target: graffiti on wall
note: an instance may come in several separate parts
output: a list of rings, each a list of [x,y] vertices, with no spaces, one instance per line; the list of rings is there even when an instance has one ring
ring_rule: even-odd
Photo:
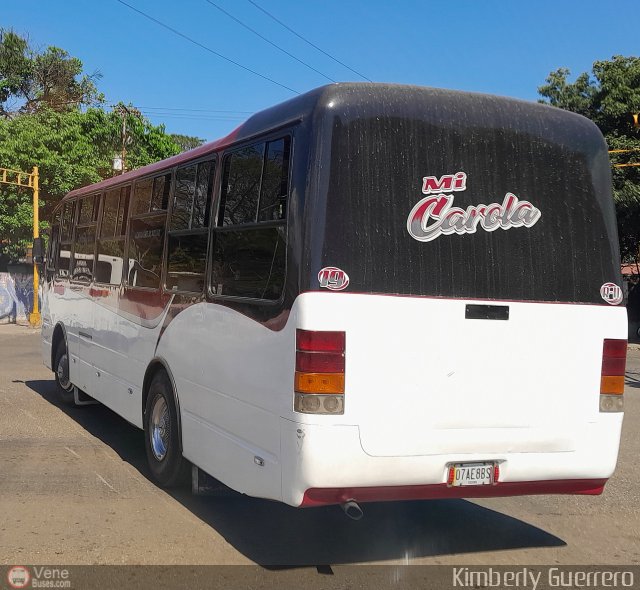
[[[32,308],[33,302],[33,275],[25,273],[16,273],[0,272],[0,321],[7,322],[11,322],[27,320]]]

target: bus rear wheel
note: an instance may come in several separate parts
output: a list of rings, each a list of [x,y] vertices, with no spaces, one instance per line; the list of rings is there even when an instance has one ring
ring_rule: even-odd
[[[163,487],[173,487],[187,483],[189,476],[189,462],[183,458],[180,447],[180,437],[177,411],[174,399],[173,388],[165,371],[158,371],[154,376],[150,384],[146,404],[144,418],[145,446],[148,463],[153,479]]]
[[[58,397],[65,404],[70,405],[74,403],[74,385],[71,383],[69,373],[69,357],[67,347],[65,341],[61,340],[57,347],[54,362],[54,371]]]

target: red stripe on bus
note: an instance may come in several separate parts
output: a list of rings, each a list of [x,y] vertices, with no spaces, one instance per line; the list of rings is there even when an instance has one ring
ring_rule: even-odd
[[[494,299],[453,296],[423,295],[395,293],[346,291],[333,291],[329,292],[319,288],[315,290],[309,290],[300,292],[299,296],[310,293],[321,293],[332,296],[358,295],[401,298],[410,298],[436,300],[444,301],[473,302],[479,302],[497,305],[515,303],[558,305],[573,305],[601,307],[626,307],[621,304],[616,306],[612,306],[603,300],[602,303],[586,302],[561,301],[528,300],[506,299]]]
[[[554,480],[511,482],[503,482],[496,485],[455,487],[450,487],[445,484],[397,486],[337,488],[311,488],[305,491],[300,507],[308,507],[340,504],[350,500],[363,503],[370,502],[460,498],[484,498],[526,495],[557,494],[601,495],[608,479],[574,479],[572,480]]]

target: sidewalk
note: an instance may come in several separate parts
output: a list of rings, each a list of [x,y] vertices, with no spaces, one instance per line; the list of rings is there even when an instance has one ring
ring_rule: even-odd
[[[41,327],[33,328],[27,323],[21,322],[19,323],[10,323],[0,324],[0,337],[6,335],[31,333],[41,335]]]

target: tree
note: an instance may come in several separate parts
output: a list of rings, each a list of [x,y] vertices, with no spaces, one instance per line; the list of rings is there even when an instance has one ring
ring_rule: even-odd
[[[567,81],[570,74],[569,69],[561,68],[550,74],[544,85],[538,88],[543,102],[581,114],[593,120],[603,133],[611,150],[633,150],[623,153],[611,155],[613,164],[640,162],[640,128],[634,127],[633,115],[640,113],[640,58],[615,56],[610,60],[598,61],[593,64],[592,73],[581,73],[573,83]],[[613,194],[616,205],[621,252],[624,261],[640,263],[640,166],[612,167]]]
[[[185,135],[179,134],[170,134],[171,139],[180,147],[181,152],[190,151],[188,150],[194,149],[204,144],[205,140],[197,137],[193,137]]]
[[[46,228],[53,209],[64,195],[71,190],[113,176],[113,157],[119,153],[122,119],[116,111],[108,112],[101,109],[89,109],[85,112],[78,111],[64,112],[43,108],[36,112],[0,121],[0,166],[29,172],[35,163],[39,166],[41,175],[40,184],[41,228]],[[0,250],[13,259],[23,255],[26,245],[32,241],[32,194],[30,190],[0,184]],[[131,122],[129,128],[128,167],[135,168],[178,154],[180,149],[165,132],[163,126],[155,126],[143,118]]]
[[[48,47],[45,51],[39,52],[30,47],[27,39],[11,31],[0,29],[0,115],[10,117],[20,113],[33,113],[44,107],[57,111],[69,111],[82,105],[87,106],[102,102],[104,98],[97,90],[95,83],[101,76],[98,72],[91,75],[83,74],[83,64],[79,59],[71,56],[64,50],[56,47]]]
[[[30,47],[28,40],[12,31],[0,29],[0,167],[30,172],[35,164],[40,167],[41,205],[40,219],[44,230],[54,208],[62,197],[71,190],[113,176],[113,159],[126,151],[126,169],[131,170],[177,154],[185,148],[200,145],[203,140],[186,136],[169,136],[162,125],[153,125],[133,106],[120,103],[110,111],[103,109],[104,99],[94,84],[101,76],[84,74],[81,61],[60,48],[50,47],[43,51],[36,51]],[[22,255],[32,236],[32,195],[30,190],[7,185],[0,185],[0,254],[14,259]]]

